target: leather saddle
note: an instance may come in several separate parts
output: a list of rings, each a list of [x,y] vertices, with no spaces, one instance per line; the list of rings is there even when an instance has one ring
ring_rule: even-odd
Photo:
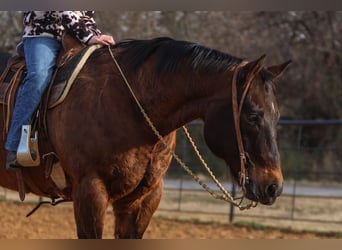
[[[90,55],[101,46],[99,45],[86,46],[78,41],[77,39],[65,33],[62,38],[62,48],[58,56],[54,76],[43,99],[48,101],[41,103],[48,106],[45,109],[54,107],[61,103],[65,98],[71,87],[72,83]],[[18,55],[13,56],[8,60],[7,65],[0,77],[0,103],[6,106],[6,133],[8,130],[17,91],[26,73],[25,59],[22,52],[18,52]]]
[[[58,56],[54,76],[43,98],[38,112],[41,118],[39,121],[33,121],[32,124],[35,124],[34,128],[22,126],[24,130],[36,135],[33,137],[29,134],[22,132],[22,136],[21,141],[24,141],[22,148],[20,143],[18,151],[23,152],[24,160],[22,160],[23,166],[36,166],[40,164],[39,159],[39,152],[36,160],[33,159],[30,154],[30,149],[33,148],[38,151],[36,131],[43,128],[47,134],[47,127],[45,123],[45,116],[47,110],[56,106],[63,102],[78,74],[89,57],[94,51],[101,47],[101,45],[86,46],[78,41],[77,39],[65,33],[62,38],[62,48]],[[18,89],[26,73],[25,59],[22,52],[9,59],[6,67],[0,77],[0,102],[5,108],[5,131],[7,135],[9,127],[16,97]],[[25,137],[23,140],[23,133]],[[21,51],[19,47],[19,52]]]
[[[62,39],[62,48],[58,56],[54,77],[42,99],[38,113],[40,118],[33,121],[33,130],[30,125],[24,125],[22,130],[27,131],[22,136],[17,153],[17,158],[19,163],[18,152],[21,159],[24,167],[28,167],[42,165],[45,169],[45,178],[50,177],[60,191],[65,188],[66,177],[58,161],[58,157],[53,151],[53,147],[49,141],[45,120],[46,111],[62,103],[64,99],[67,95],[75,79],[90,55],[96,50],[102,46],[99,45],[85,46],[76,39],[66,33]],[[5,133],[7,134],[18,89],[26,73],[26,69],[25,60],[22,52],[10,58],[0,76],[0,102],[3,106],[5,122]],[[16,172],[19,192],[19,196],[22,201],[25,199],[25,182],[20,168]],[[42,150],[44,162],[41,165],[40,160],[39,150]],[[31,153],[32,149],[36,151],[36,157],[34,160]],[[37,132],[39,129],[40,134],[39,138],[42,139],[38,144]],[[31,136],[31,131],[34,136]]]

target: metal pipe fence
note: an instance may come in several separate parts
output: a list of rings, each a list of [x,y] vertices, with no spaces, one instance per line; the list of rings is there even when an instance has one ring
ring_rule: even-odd
[[[210,216],[217,215],[224,216],[227,223],[231,223],[244,218],[248,218],[252,221],[259,219],[270,219],[276,221],[283,220],[291,222],[303,222],[327,224],[327,225],[336,224],[340,231],[342,231],[342,126],[342,120],[280,120],[278,132],[279,149],[281,154],[284,179],[284,186],[283,193],[272,206],[259,206],[247,211],[240,211],[233,206],[220,200],[216,200],[207,193],[178,166],[176,162],[172,162],[169,170],[164,181],[164,194],[158,210],[170,212],[183,213],[195,218],[198,213]],[[188,128],[191,134],[196,136],[196,143],[202,154],[211,167],[215,165],[214,172],[227,190],[231,190],[231,193],[237,196],[241,195],[241,191],[232,181],[229,171],[224,162],[218,159],[210,153],[201,136],[202,132],[202,124],[198,122],[190,123]],[[178,133],[177,138],[177,148],[176,152],[207,184],[212,189],[218,191],[217,187],[206,178],[198,164],[193,158],[189,144]],[[14,192],[8,192],[5,188],[0,196],[7,199],[11,196],[14,200],[18,195]],[[38,201],[38,197],[32,195],[30,201]]]
[[[159,209],[166,211],[174,211],[192,214],[219,214],[227,216],[227,222],[232,222],[237,218],[245,217],[308,222],[342,224],[342,140],[342,120],[280,120],[278,132],[279,149],[281,154],[284,179],[284,188],[283,193],[273,206],[259,206],[248,211],[240,211],[232,206],[216,200],[206,193],[177,166],[173,162],[165,179],[165,189],[164,196]],[[228,169],[223,162],[218,161],[209,153],[202,138],[199,136],[202,125],[198,122],[189,124],[189,130],[201,139],[196,142],[208,161],[221,166],[213,172],[217,172],[225,187],[230,190],[238,196],[241,192],[232,182]],[[177,147],[177,152],[200,176],[205,177],[190,155],[188,146],[179,135]],[[215,185],[209,182],[208,185],[215,189]]]

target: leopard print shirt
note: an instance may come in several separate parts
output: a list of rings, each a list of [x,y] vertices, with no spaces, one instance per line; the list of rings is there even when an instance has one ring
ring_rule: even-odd
[[[66,31],[77,38],[79,40],[84,43],[86,43],[90,40],[92,36],[101,34],[101,31],[97,27],[97,25],[93,18],[94,11],[30,11],[28,12],[24,12],[24,16],[23,23],[25,27],[23,37],[53,37],[59,40],[61,39],[63,33]]]

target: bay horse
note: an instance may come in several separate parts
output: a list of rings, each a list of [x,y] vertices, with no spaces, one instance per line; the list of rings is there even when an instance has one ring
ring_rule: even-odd
[[[241,176],[240,155],[232,105],[232,84],[234,73],[236,77],[236,89],[237,100],[241,100],[247,81],[251,82],[244,101],[240,103],[241,111],[239,118],[242,141],[246,158],[246,180],[242,187],[247,198],[270,206],[281,193],[283,180],[276,140],[276,127],[279,116],[274,90],[274,82],[284,71],[289,62],[266,68],[264,66],[264,56],[249,62],[211,48],[185,41],[179,41],[168,38],[157,38],[148,40],[129,40],[123,41],[110,48],[104,47],[99,49],[90,57],[78,76],[64,102],[47,112],[48,135],[67,179],[67,186],[62,189],[57,187],[50,177],[44,177],[44,166],[21,169],[27,192],[50,198],[65,197],[72,200],[78,238],[102,238],[105,214],[108,207],[111,203],[115,217],[114,238],[142,238],[153,214],[156,210],[161,199],[163,187],[163,178],[169,166],[172,156],[152,131],[137,106],[114,62],[109,49],[115,57],[126,77],[139,102],[167,143],[174,149],[176,145],[175,131],[183,125],[196,119],[201,119],[204,123],[203,131],[206,143],[213,153],[224,160],[230,168],[233,177],[238,181]],[[5,170],[5,150],[1,148],[0,186],[18,191],[16,174]],[[0,130],[4,130],[2,122]],[[4,144],[4,137],[0,142]]]

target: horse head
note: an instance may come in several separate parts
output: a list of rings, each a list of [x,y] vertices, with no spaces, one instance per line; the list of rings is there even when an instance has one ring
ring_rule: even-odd
[[[234,90],[231,91],[231,98],[214,102],[208,109],[205,119],[204,132],[205,139],[208,146],[214,154],[224,159],[229,166],[232,174],[242,187],[245,197],[253,201],[257,201],[268,205],[273,204],[276,199],[282,192],[283,179],[281,169],[280,158],[277,146],[276,135],[276,129],[279,118],[279,113],[274,91],[274,80],[281,76],[290,61],[280,65],[264,68],[264,61],[265,55],[257,60],[249,62],[235,68],[234,72],[235,78],[230,85],[236,84],[236,89],[235,98],[240,110],[234,110]],[[234,125],[234,119],[237,120]]]

